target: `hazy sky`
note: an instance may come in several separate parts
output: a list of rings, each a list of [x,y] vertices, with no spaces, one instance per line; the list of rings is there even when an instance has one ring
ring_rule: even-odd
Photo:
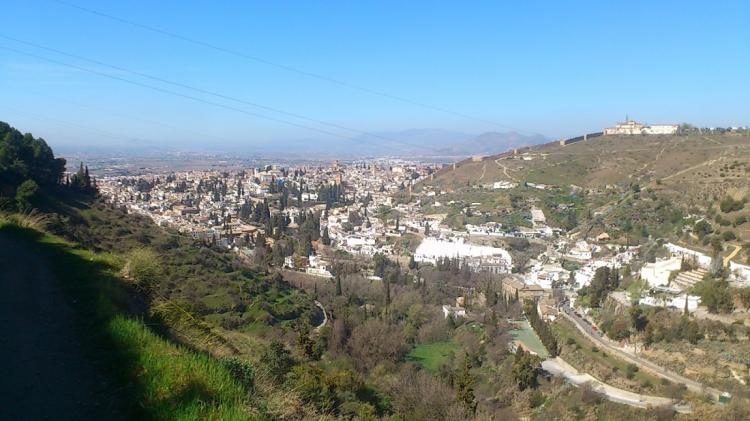
[[[0,32],[0,119],[47,139],[53,146],[133,143],[216,147],[304,139],[355,137],[356,131],[375,132],[422,128],[437,128],[474,133],[509,130],[505,126],[557,138],[600,129],[626,116],[650,123],[686,121],[706,126],[750,125],[750,3],[746,1],[509,2],[326,1],[96,1],[5,0],[2,7],[3,21]],[[220,94],[223,98],[128,73],[136,72]],[[249,102],[331,124],[325,125],[252,106]],[[315,128],[325,133],[249,115],[257,114]],[[98,64],[29,45],[28,43],[97,61]],[[143,25],[197,41],[191,42],[137,26]],[[370,90],[427,105],[421,106],[364,91]]]

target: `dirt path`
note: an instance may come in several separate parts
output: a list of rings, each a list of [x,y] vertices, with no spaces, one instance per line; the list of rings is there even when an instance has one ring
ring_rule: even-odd
[[[518,181],[515,177],[511,176],[508,172],[509,168],[503,164],[499,163],[500,159],[496,159],[495,162],[498,166],[502,168],[504,175],[508,178],[514,181]]]
[[[742,250],[742,246],[740,245],[733,244],[731,245],[735,248],[733,252],[728,255],[728,256],[724,257],[723,264],[726,267],[728,267],[730,263],[731,259],[732,259]]]
[[[0,319],[3,329],[0,341],[0,359],[3,365],[0,380],[0,419],[53,419],[57,420],[122,419],[118,404],[114,403],[111,387],[106,378],[96,367],[96,356],[87,351],[82,339],[87,333],[77,319],[52,268],[27,246],[0,233]]]
[[[318,308],[320,308],[323,313],[323,317],[324,317],[322,321],[319,325],[314,328],[314,332],[315,334],[319,334],[321,329],[327,325],[328,321],[328,316],[324,306],[317,300],[315,300],[314,303]]]

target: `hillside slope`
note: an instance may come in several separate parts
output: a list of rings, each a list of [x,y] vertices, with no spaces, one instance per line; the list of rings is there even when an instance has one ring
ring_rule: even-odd
[[[515,154],[511,153],[489,156],[478,162],[469,160],[459,163],[454,171],[451,166],[438,173],[433,181],[427,184],[451,187],[505,180],[510,181],[523,181],[563,186],[572,184],[588,188],[600,188],[610,184],[646,183],[660,181],[661,189],[695,193],[715,193],[720,185],[725,188],[746,188],[748,179],[746,169],[750,169],[750,137],[734,135],[696,135],[681,136],[605,136],[564,146],[554,142],[530,148]]]
[[[417,192],[426,189],[434,190],[438,195],[421,200],[426,213],[447,213],[449,223],[460,228],[464,222],[479,223],[494,221],[514,226],[528,219],[529,210],[534,206],[542,209],[552,225],[589,234],[605,233],[625,243],[654,236],[673,239],[707,252],[713,247],[722,250],[726,257],[750,237],[750,210],[745,205],[750,188],[750,136],[737,134],[707,135],[695,134],[685,135],[631,136],[604,136],[565,145],[555,142],[487,157],[480,160],[468,159],[442,169],[416,188]],[[697,236],[688,235],[701,218],[707,218],[709,226]],[[744,262],[750,255],[743,253],[730,255],[735,261]],[[517,186],[513,188],[494,188],[494,182],[507,182],[504,187]],[[470,217],[465,215],[467,207],[473,207],[477,214]]]

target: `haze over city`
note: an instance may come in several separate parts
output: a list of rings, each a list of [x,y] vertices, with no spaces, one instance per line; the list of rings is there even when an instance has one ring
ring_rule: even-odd
[[[488,132],[515,132],[555,139],[593,131],[629,116],[648,123],[690,123],[704,127],[748,125],[746,69],[750,63],[748,5],[741,1],[722,2],[708,9],[703,2],[545,2],[436,5],[426,2],[331,3],[324,5],[292,3],[135,2],[115,3],[32,0],[4,3],[5,24],[0,36],[0,85],[7,102],[2,114],[46,138],[55,133],[53,145],[76,150],[75,146],[225,151],[286,151],[313,141],[326,141],[334,147],[368,142],[393,147],[398,141],[424,143],[422,138],[401,132],[412,129],[438,129],[449,138],[466,138]]]

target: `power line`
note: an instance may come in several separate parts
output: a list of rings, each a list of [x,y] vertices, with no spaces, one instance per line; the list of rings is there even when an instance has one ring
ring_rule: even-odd
[[[146,84],[94,70],[31,53],[5,46],[0,46],[0,49],[11,51],[21,55],[35,58],[44,61],[90,73],[137,86],[167,94],[226,109],[256,117],[289,125],[316,132],[349,140],[351,139],[340,134],[301,124],[278,118],[256,113],[228,105],[207,100],[197,97]],[[411,146],[417,146],[405,142],[389,139],[385,139],[391,142],[405,144]]]
[[[0,104],[0,107],[14,111],[21,114],[24,114],[33,118],[50,121],[57,124],[66,125],[96,132],[104,136],[123,139],[133,141],[147,143],[156,143],[155,141],[148,139],[133,137],[122,135],[98,128],[55,118],[50,117],[35,113],[30,112],[6,105]]]
[[[121,66],[114,65],[79,55],[70,53],[54,48],[3,35],[0,35],[0,37],[8,40],[73,58],[127,73],[159,82],[205,94],[231,101],[255,107],[296,118],[342,130],[383,140],[403,144],[414,147],[429,149],[420,145],[416,145],[377,134],[363,131],[309,117],[253,102],[179,82],[172,81],[164,78],[129,69]]]
[[[57,96],[49,95],[34,91],[35,90],[24,89],[25,92],[50,100],[64,102],[79,107],[79,108],[92,110],[114,115],[118,115],[121,119],[125,120],[132,119],[140,122],[173,130],[177,130],[191,134],[214,138],[214,139],[227,142],[232,140],[209,133],[187,129],[183,127],[176,126],[139,117],[133,115],[121,114],[112,110],[85,104]]]
[[[308,71],[228,48],[137,22],[92,9],[62,0],[48,0],[53,2],[91,14],[165,36],[224,53],[301,75],[369,94],[451,115],[527,134],[534,134],[533,132],[504,124],[491,120],[472,116],[461,112],[400,96],[358,85],[317,73]]]

